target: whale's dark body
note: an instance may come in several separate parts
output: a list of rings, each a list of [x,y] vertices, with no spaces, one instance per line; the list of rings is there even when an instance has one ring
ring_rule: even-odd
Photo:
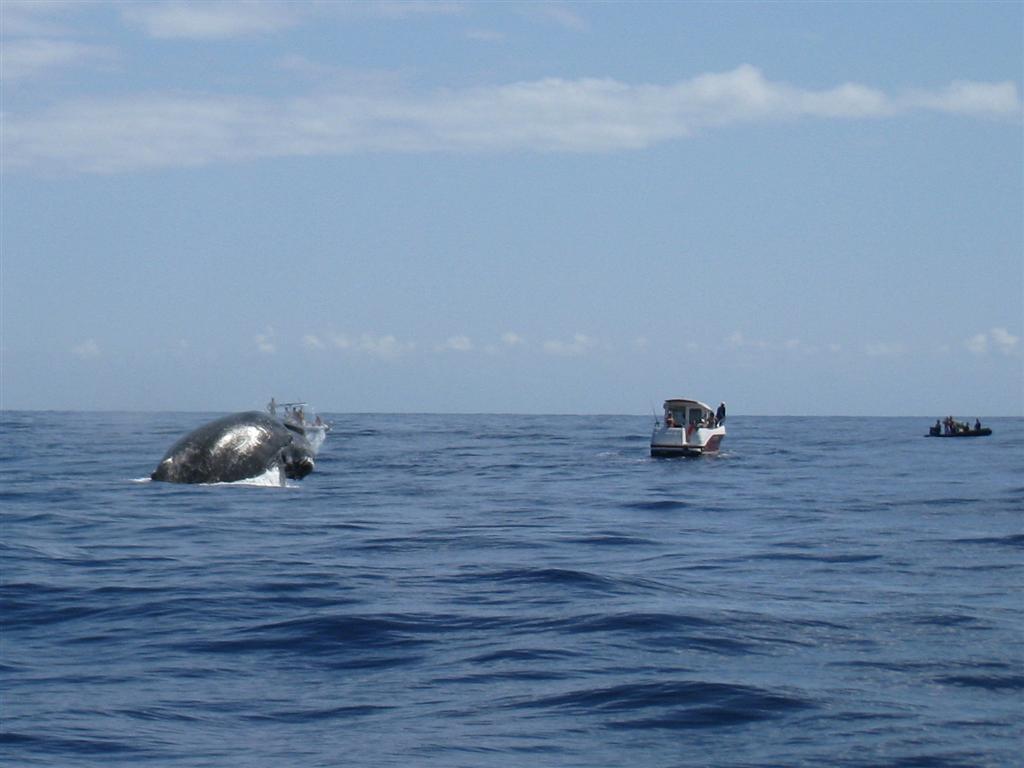
[[[177,441],[165,455],[151,476],[152,480],[180,483],[204,483],[231,482],[258,477],[277,466],[287,478],[301,479],[313,470],[315,452],[302,434],[287,428],[283,423],[260,411],[249,411],[226,416],[199,427]]]

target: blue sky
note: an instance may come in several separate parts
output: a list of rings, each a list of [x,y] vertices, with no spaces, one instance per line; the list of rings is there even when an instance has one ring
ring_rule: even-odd
[[[2,406],[35,409],[237,410],[300,397],[328,411],[416,412],[644,413],[670,395],[727,401],[733,414],[1024,415],[1024,147],[1021,93],[1024,23],[1021,3],[201,3],[17,3],[2,4]]]

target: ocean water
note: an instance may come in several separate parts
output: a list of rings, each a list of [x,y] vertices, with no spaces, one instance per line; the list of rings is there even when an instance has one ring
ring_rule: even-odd
[[[1019,766],[1024,738],[1024,419],[990,419],[991,438],[925,440],[929,419],[730,417],[722,455],[697,459],[650,459],[650,417],[327,414],[335,424],[311,476],[288,487],[182,486],[143,482],[174,439],[216,414],[3,413],[0,445],[0,765],[13,766]]]

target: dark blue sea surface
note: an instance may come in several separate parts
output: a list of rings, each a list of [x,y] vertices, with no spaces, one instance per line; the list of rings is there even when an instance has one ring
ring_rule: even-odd
[[[287,487],[187,486],[142,482],[176,438],[216,414],[4,413],[2,419],[2,548],[0,552],[0,762],[5,766],[879,766],[1019,766],[1024,738],[1024,419],[990,419],[991,438],[925,439],[929,419],[731,417],[722,455],[693,460],[649,458],[650,418],[585,416],[330,415],[334,425],[312,475]]]

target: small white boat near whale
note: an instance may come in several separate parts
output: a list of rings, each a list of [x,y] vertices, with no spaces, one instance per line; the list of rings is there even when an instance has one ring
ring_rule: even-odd
[[[721,404],[717,411],[701,401],[683,398],[665,400],[663,417],[655,422],[650,445],[651,457],[698,456],[708,453],[716,453],[726,433],[724,425],[725,417],[725,403]]]
[[[331,427],[306,402],[294,402],[278,403],[273,397],[267,406],[267,412],[280,420],[285,427],[296,433],[303,435],[312,448],[314,453],[318,453]]]

